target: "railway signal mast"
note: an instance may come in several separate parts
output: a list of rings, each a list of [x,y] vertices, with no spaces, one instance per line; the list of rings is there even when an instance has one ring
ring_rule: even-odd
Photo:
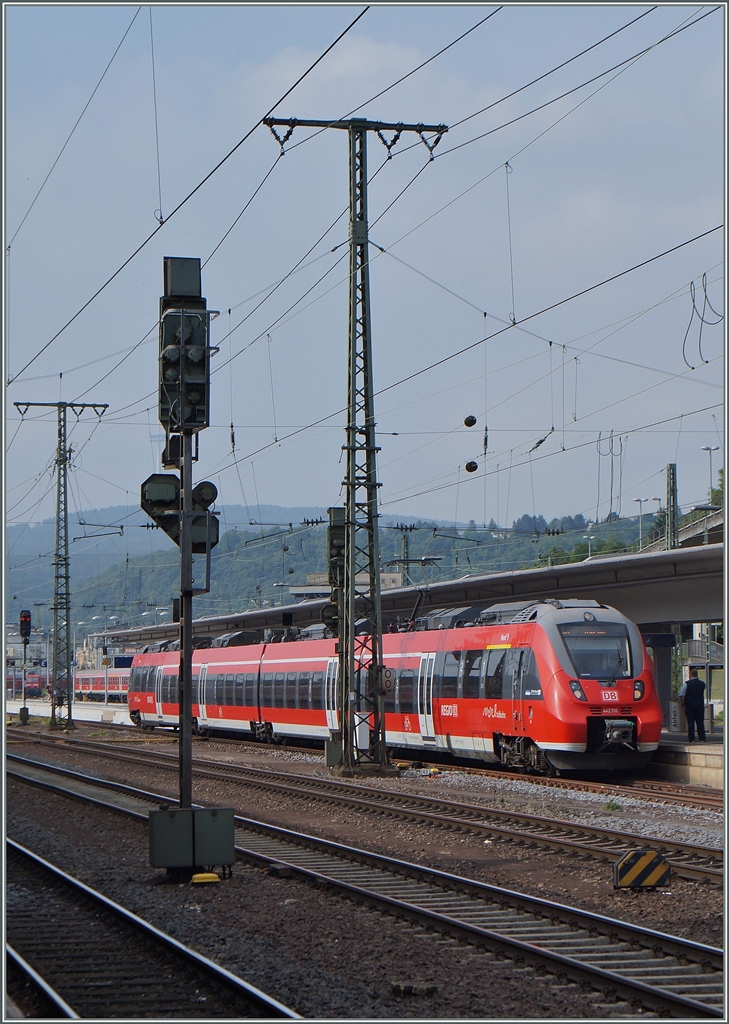
[[[349,148],[349,325],[345,489],[346,493],[344,570],[338,621],[339,681],[338,685],[341,750],[338,767],[343,774],[386,768],[388,758],[385,743],[384,693],[377,497],[376,448],[373,391],[367,207],[367,133],[374,130],[390,154],[403,132],[418,134],[433,158],[433,151],[448,127],[444,125],[389,123],[356,118],[331,121],[265,118],[263,123],[267,125],[283,150],[296,127],[347,130]],[[363,618],[368,621],[367,630],[358,633],[357,622]],[[276,132],[277,127],[287,129],[283,135]],[[383,133],[394,133],[388,142]]]
[[[166,468],[179,467],[182,474],[153,474],[141,485],[141,508],[180,546],[180,584],[179,761],[180,808],[190,809],[192,804],[192,706],[194,697],[192,683],[192,597],[209,589],[211,549],[218,543],[219,522],[209,510],[218,494],[215,485],[206,481],[192,487],[193,437],[209,425],[210,367],[210,320],[213,315],[202,296],[200,259],[165,257],[163,262],[164,276],[164,294],[160,299],[159,342],[159,419],[168,437],[162,461]],[[206,553],[206,586],[194,588],[193,553]]]
[[[29,408],[56,408],[58,416],[58,439],[55,463],[57,476],[56,539],[54,568],[53,630],[51,684],[51,709],[50,728],[54,729],[59,725],[56,714],[62,692],[62,682],[65,682],[67,711],[65,729],[74,728],[72,714],[73,692],[69,638],[71,615],[70,574],[69,569],[67,483],[68,467],[73,451],[67,444],[67,412],[69,407],[78,420],[84,410],[92,409],[100,419],[109,404],[58,401],[60,402],[14,402],[21,416],[25,416]]]

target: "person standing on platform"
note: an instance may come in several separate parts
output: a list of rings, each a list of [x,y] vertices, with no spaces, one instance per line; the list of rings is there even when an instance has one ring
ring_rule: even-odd
[[[694,742],[695,736],[695,727],[698,732],[698,737],[701,742],[706,742],[704,719],[705,710],[704,697],[706,686],[705,682],[699,678],[697,669],[692,667],[689,672],[689,679],[683,683],[679,696],[679,700],[685,711],[688,728],[688,743]]]

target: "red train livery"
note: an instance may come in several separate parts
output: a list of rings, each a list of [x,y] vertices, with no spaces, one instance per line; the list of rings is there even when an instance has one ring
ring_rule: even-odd
[[[103,701],[107,696],[109,702],[117,703],[126,702],[130,676],[131,667],[94,670],[77,670],[74,675],[74,700]]]
[[[654,687],[653,668],[638,628],[616,610],[592,601],[567,600],[501,605],[485,609],[454,609],[419,621],[413,631],[383,634],[383,661],[394,670],[395,685],[385,698],[387,745],[425,756],[435,750],[542,772],[558,769],[623,769],[644,766],[658,746],[663,715]],[[263,738],[291,737],[328,739],[338,731],[337,682],[338,666],[333,639],[297,639],[290,642],[272,642],[196,650],[193,655],[193,712],[196,730],[238,730]],[[138,725],[177,724],[178,652],[157,652],[134,656],[128,698],[131,719]]]

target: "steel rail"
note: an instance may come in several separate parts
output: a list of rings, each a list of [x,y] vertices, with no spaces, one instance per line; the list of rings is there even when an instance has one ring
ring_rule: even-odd
[[[62,1018],[77,1019],[82,1019],[43,977],[18,953],[10,943],[6,943],[6,955],[20,972],[30,981],[33,986],[44,998],[48,1000]]]
[[[276,865],[324,886],[334,886],[351,898],[372,903],[389,912],[418,920],[422,924],[555,974],[596,988],[611,998],[619,997],[664,1015],[722,1017],[723,955],[721,950],[549,901],[249,819],[236,815],[236,849],[240,855],[257,862]],[[117,784],[85,779],[85,788],[112,791]],[[126,786],[122,788],[156,803],[166,798]],[[112,803],[110,809],[128,813],[126,809]],[[83,799],[78,790],[70,795]]]
[[[674,842],[658,837],[646,837],[616,830],[578,824],[564,820],[424,796],[405,794],[326,779],[320,779],[240,765],[221,764],[195,758],[194,767],[197,777],[241,781],[298,798],[332,801],[357,809],[486,835],[524,845],[533,845],[561,852],[569,852],[615,862],[630,850],[650,845],[659,849],[679,876],[691,880],[707,880],[720,885],[723,880],[723,851],[717,848]],[[75,741],[74,746],[111,758],[173,770],[177,769],[177,756],[162,752],[110,751],[105,746]],[[20,756],[8,754],[9,759]]]
[[[131,997],[124,992],[126,979],[144,999],[146,1017],[157,999],[160,1016],[176,1013],[207,1018],[218,1007],[245,1017],[302,1019],[298,1014],[280,1002],[108,898],[11,839],[6,838],[8,880],[13,878],[13,856],[19,860],[23,869],[43,878],[43,904],[48,905],[51,895],[64,906],[63,922],[53,929],[52,907],[45,918],[37,918],[38,906],[24,913],[25,906],[7,906],[7,928],[16,946],[25,944],[24,955],[40,963],[59,989],[70,990],[69,1001],[78,1000],[78,1011],[96,1007],[96,1013],[74,1013],[74,1016],[96,1016],[103,1005],[103,1016],[127,1015],[119,1010],[128,1007]],[[114,981],[107,984],[85,961],[81,972],[75,962],[81,953],[80,942],[89,943],[87,932],[90,917],[94,920],[94,945],[102,962],[107,955],[115,971]],[[154,976],[160,965],[153,961],[146,980],[142,974],[151,949],[153,959],[160,950],[167,971],[177,971],[179,983],[186,979],[186,988],[197,985],[204,989],[206,997],[186,996],[172,976]],[[137,958],[130,935],[143,943],[145,953]],[[113,945],[109,952],[96,944],[107,939],[108,929]],[[42,955],[38,948],[38,930],[45,923]],[[202,1006],[198,1013],[190,1014],[191,998]],[[120,959],[118,943],[120,934],[125,937],[124,953]],[[127,978],[119,977],[126,967]],[[80,907],[77,919],[72,915]]]
[[[433,758],[433,751],[422,751],[425,761],[406,756],[395,758],[397,762],[409,765],[425,763],[444,772],[458,772],[488,778],[525,782],[531,785],[568,791],[589,792],[634,799],[659,799],[668,803],[719,810],[724,808],[724,792],[704,786],[676,783],[655,779],[630,780],[623,783],[568,779],[563,777],[543,776],[508,771],[503,768],[459,765]],[[8,738],[39,740],[50,745],[57,742],[83,743],[88,741],[51,736],[11,726],[7,730]],[[214,735],[213,740],[219,742],[232,742],[238,745],[248,745],[260,749],[260,741],[237,736],[233,739]],[[323,752],[317,748],[286,745],[288,750],[310,754]],[[112,723],[102,723],[106,730],[131,732],[133,727]],[[129,736],[125,742],[149,744],[154,741],[149,737]],[[176,742],[172,734],[159,733],[156,742]],[[143,727],[145,732],[153,731]]]

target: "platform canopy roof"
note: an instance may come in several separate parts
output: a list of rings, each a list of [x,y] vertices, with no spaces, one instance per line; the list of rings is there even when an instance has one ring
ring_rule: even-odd
[[[581,562],[549,567],[465,576],[457,580],[436,583],[427,588],[407,587],[384,591],[382,595],[383,618],[385,623],[398,617],[422,616],[442,608],[481,605],[485,608],[496,603],[554,598],[586,598],[613,606],[640,625],[660,630],[673,624],[723,620],[724,603],[724,544],[710,544],[699,547],[658,552],[594,556]],[[320,622],[325,598],[287,605],[254,609],[194,620],[194,636],[213,637],[236,631],[295,626],[303,627]],[[107,631],[104,635],[108,641],[148,643],[177,637],[179,624],[165,623],[160,625]]]

